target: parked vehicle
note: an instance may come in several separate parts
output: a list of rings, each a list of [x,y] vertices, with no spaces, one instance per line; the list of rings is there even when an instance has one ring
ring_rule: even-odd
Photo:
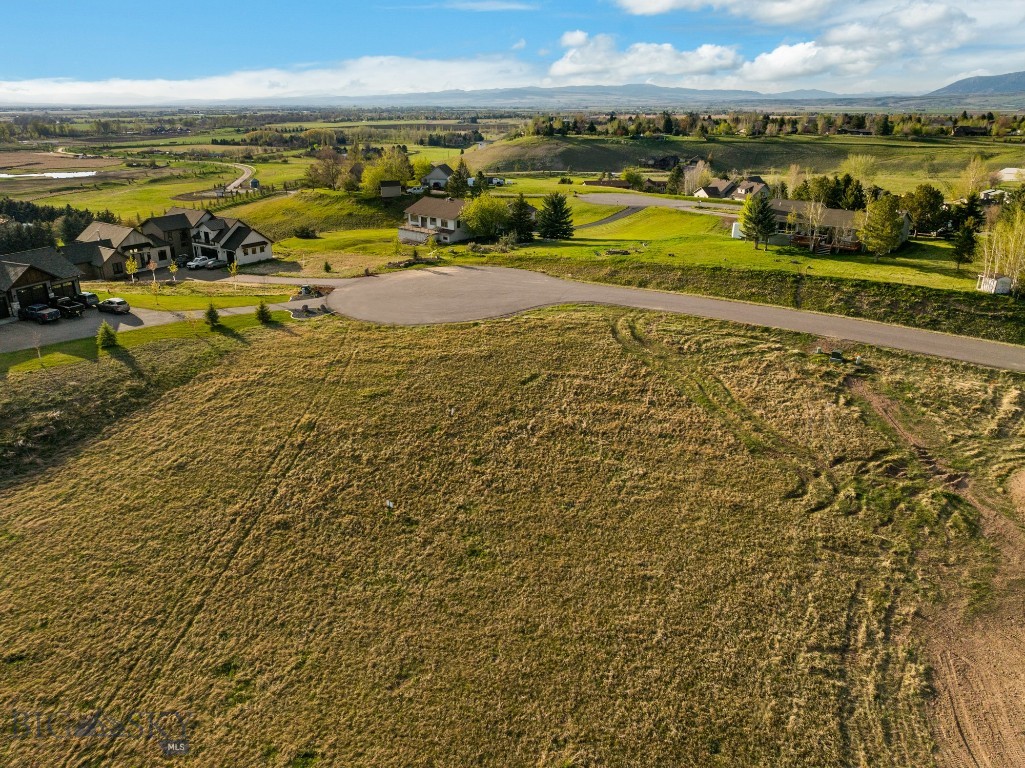
[[[60,319],[61,313],[56,309],[51,308],[44,304],[36,304],[18,308],[18,318],[25,320],[34,320],[40,324],[44,324],[50,322],[54,322]]]
[[[228,263],[227,260],[218,258],[216,259],[210,259],[205,265],[205,269],[217,269],[227,267]]]
[[[428,191],[425,187],[421,186],[414,186],[416,187],[411,187],[406,190],[408,194],[419,195],[424,194]]]
[[[186,263],[186,267],[191,270],[207,267],[205,266],[210,262],[215,260],[206,256],[197,256]]]
[[[77,317],[81,317],[86,309],[85,305],[66,297],[54,297],[49,302],[50,307],[58,310],[62,318]]]
[[[88,292],[83,292],[76,294],[73,298],[73,300],[84,305],[87,309],[96,306],[99,302],[98,296],[94,293]]]
[[[131,309],[127,301],[122,298],[112,297],[100,302],[96,307],[100,312],[104,312],[118,314],[128,314]]]
[[[185,267],[190,258],[184,255],[179,256],[174,259],[176,266],[180,268]]]

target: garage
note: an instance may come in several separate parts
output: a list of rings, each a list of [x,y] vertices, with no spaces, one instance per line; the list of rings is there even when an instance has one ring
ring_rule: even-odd
[[[13,316],[10,305],[6,297],[7,296],[0,295],[0,320],[4,320]]]
[[[19,306],[24,307],[35,304],[48,304],[49,296],[46,284],[44,283],[17,289],[15,291],[15,297]]]
[[[60,282],[52,282],[50,288],[51,291],[54,296],[72,298],[78,293],[76,282],[71,280]]]

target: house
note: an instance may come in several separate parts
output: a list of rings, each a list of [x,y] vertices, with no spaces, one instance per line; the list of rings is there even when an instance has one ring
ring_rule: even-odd
[[[429,189],[440,190],[445,188],[454,172],[448,164],[439,164],[432,169],[422,180],[423,186]]]
[[[403,192],[402,184],[398,181],[382,181],[380,184],[380,198],[393,198],[401,196]]]
[[[666,155],[664,156],[654,156],[646,158],[640,161],[640,165],[644,167],[665,171],[669,171],[681,164],[682,161],[679,155]]]
[[[93,221],[65,250],[65,256],[80,268],[87,277],[97,279],[117,279],[125,275],[124,267],[129,258],[134,258],[139,269],[145,268],[152,260],[159,267],[168,266],[172,257],[172,250],[168,242],[158,236],[147,236],[137,229],[121,225]]]
[[[957,137],[979,137],[988,136],[990,133],[990,128],[987,126],[963,126],[959,125],[954,127],[952,131],[952,136]]]
[[[999,274],[989,276],[980,274],[977,281],[977,290],[983,292],[996,295],[1006,295],[1011,293],[1013,286],[1013,281],[1011,277]]]
[[[192,256],[205,256],[222,260],[229,264],[237,262],[240,266],[273,258],[271,239],[237,219],[210,215],[192,229]]]
[[[1006,193],[1004,190],[994,189],[988,189],[979,193],[980,201],[987,204],[994,204],[1003,203],[1006,197]]]
[[[471,237],[471,233],[460,218],[466,201],[450,198],[424,197],[405,210],[406,223],[399,228],[398,233],[399,241],[406,244],[423,245],[432,236],[440,243],[450,244],[467,240]]]
[[[80,292],[79,281],[82,275],[79,269],[52,247],[46,247],[28,251],[0,256],[0,321],[17,317],[18,308],[40,303],[48,303],[49,299],[56,296],[71,297]]]
[[[789,200],[771,200],[770,204],[774,212],[777,224],[777,233],[768,240],[772,245],[788,245],[815,246],[820,252],[860,252],[865,248],[858,238],[859,212],[821,207],[807,201]],[[906,242],[910,238],[911,226],[910,216],[904,213],[901,243]],[[732,236],[736,239],[744,239],[738,222],[733,225]]]
[[[207,211],[173,207],[162,216],[149,218],[140,225],[139,229],[144,235],[161,239],[170,245],[172,253],[172,258],[183,256],[191,258],[193,254],[192,236],[194,228],[204,221],[214,216]]]
[[[667,192],[668,184],[668,180],[658,180],[646,178],[644,184],[644,191],[648,193],[663,194]]]
[[[697,190],[694,194],[695,197],[703,198],[718,199],[728,198],[732,193],[736,186],[732,181],[724,179],[715,179],[707,185]]]
[[[770,197],[770,191],[768,185],[759,177],[753,177],[740,181],[729,195],[730,199],[742,201],[752,196],[761,197]]]

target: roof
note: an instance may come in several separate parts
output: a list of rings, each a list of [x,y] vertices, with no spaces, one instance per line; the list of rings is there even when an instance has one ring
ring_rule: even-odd
[[[461,214],[466,204],[463,200],[450,198],[430,197],[424,197],[405,210],[406,215],[413,215],[447,219],[457,219]]]
[[[706,185],[701,188],[707,195],[715,197],[721,197],[727,195],[736,187],[732,181],[724,179],[714,179]]]
[[[163,232],[167,232],[186,229],[191,230],[193,225],[188,215],[184,213],[175,213],[162,216],[149,218],[143,224],[151,224],[155,226]]]
[[[166,211],[165,216],[182,215],[186,217],[192,226],[196,226],[202,219],[208,215],[212,215],[207,211],[202,209],[198,210],[179,207],[172,207]]]
[[[247,237],[255,231],[243,224],[237,227],[221,246],[224,250],[236,250],[243,242]]]
[[[734,194],[739,193],[747,195],[755,194],[768,186],[760,180],[747,179],[739,183],[733,192]]]
[[[102,246],[112,250],[112,245],[109,240],[97,240],[88,242],[75,241],[66,245],[61,248],[61,252],[66,259],[73,264],[77,265],[82,264],[95,264],[100,257],[100,247]]]
[[[398,181],[381,181],[379,185],[383,188],[401,188],[402,184]]]
[[[853,229],[857,227],[857,212],[839,209],[824,208],[820,226],[837,229]],[[807,213],[813,203],[807,201],[791,200],[771,200],[771,206],[778,220],[785,220],[791,212],[796,212],[799,222],[807,224]]]
[[[428,174],[429,175],[435,171],[441,171],[447,175],[445,176],[452,176],[454,173],[453,169],[448,165],[444,163],[434,166]]]
[[[135,232],[133,228],[120,225],[94,221],[75,239],[79,242],[86,242],[107,241],[115,248],[120,247],[125,240]]]
[[[3,268],[0,272],[0,290],[8,290],[21,275],[30,267],[35,268],[59,279],[74,279],[82,276],[82,272],[73,264],[52,247],[46,247],[23,252],[5,255],[0,258]]]

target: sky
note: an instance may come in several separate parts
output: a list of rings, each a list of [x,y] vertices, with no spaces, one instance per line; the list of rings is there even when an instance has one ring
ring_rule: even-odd
[[[651,84],[695,88],[738,88],[769,93],[810,88],[846,93],[925,93],[964,77],[1025,70],[1025,2],[1021,0],[541,0],[328,0],[218,2],[191,0],[159,3],[119,0],[0,0],[0,104],[67,104],[126,105],[198,100],[298,98],[328,95],[353,96],[531,86]]]

